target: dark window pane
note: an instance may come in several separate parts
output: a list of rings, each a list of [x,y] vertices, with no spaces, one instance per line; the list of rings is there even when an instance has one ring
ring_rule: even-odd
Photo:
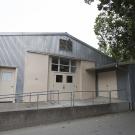
[[[56,65],[52,64],[52,69],[50,70],[54,71],[58,71],[58,65]]]
[[[58,64],[58,58],[56,57],[52,57],[52,63],[57,64]]]
[[[60,39],[60,41],[59,46],[60,50],[66,51],[66,40]]]
[[[65,65],[69,65],[69,59],[64,58],[60,58],[60,64]]]
[[[72,81],[72,76],[67,76],[67,83],[72,83],[73,79]]]
[[[60,41],[59,46],[60,50],[67,51],[72,51],[72,42],[69,38],[69,40],[60,39]]]
[[[71,60],[71,66],[76,66],[76,61],[75,60]]]
[[[76,67],[71,67],[71,72],[75,73],[74,72],[76,71]]]
[[[69,66],[64,66],[60,65],[60,71],[63,72],[69,72]]]
[[[61,75],[56,75],[56,82],[62,82],[63,80],[63,76]]]

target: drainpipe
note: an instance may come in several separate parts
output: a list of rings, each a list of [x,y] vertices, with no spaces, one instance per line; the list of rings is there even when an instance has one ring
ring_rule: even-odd
[[[99,92],[98,87],[98,73],[99,72],[95,71],[95,81],[96,93],[96,98],[99,94],[97,93]]]

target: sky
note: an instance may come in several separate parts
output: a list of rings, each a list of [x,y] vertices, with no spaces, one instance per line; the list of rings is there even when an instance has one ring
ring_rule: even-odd
[[[94,29],[93,29],[96,16],[98,15],[97,4],[97,2],[92,3],[92,5],[87,5],[89,4],[84,3],[84,0],[0,0],[0,32],[67,32],[72,35],[87,43],[96,48],[98,48],[98,44],[97,46],[98,41],[95,34],[94,33]]]

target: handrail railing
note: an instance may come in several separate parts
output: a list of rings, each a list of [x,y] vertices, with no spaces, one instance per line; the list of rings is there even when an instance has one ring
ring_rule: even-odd
[[[50,92],[59,91],[57,90],[50,90],[52,91],[48,90],[50,91],[44,91],[32,92],[22,93],[10,94],[4,94],[0,95],[1,96],[3,96],[14,95],[14,96],[19,95],[29,94],[32,93],[30,94],[34,93],[39,94],[39,93]]]
[[[31,98],[34,97],[36,97],[36,99],[34,99],[34,102],[37,102],[37,108],[39,107],[40,97],[42,96],[46,96],[48,99],[48,96],[55,95],[56,95],[58,96],[53,99],[54,100],[50,99],[49,101],[57,101],[58,105],[60,102],[61,101],[65,101],[60,99],[62,94],[68,94],[69,96],[70,106],[75,106],[76,96],[76,94],[82,92],[80,93],[90,93],[91,95],[91,97],[88,96],[88,94],[86,94],[86,96],[90,97],[88,98],[92,100],[92,104],[96,103],[95,102],[94,100],[96,99],[96,91],[63,91],[55,90],[51,90],[49,91],[45,91],[33,92],[18,94],[14,94],[0,95],[0,100],[7,99],[15,99],[16,97],[17,96],[22,98],[29,97],[29,102],[31,102]],[[107,93],[108,97],[107,96],[108,100],[107,103],[111,103],[112,101],[112,92],[122,92],[124,91],[125,93],[125,90],[112,90],[108,91],[106,90],[102,90],[97,92],[103,93],[101,92],[105,93],[103,92]],[[21,101],[24,102],[26,101]]]

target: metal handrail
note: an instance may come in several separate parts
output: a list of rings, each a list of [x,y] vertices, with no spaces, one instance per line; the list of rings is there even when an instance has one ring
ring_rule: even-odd
[[[64,91],[64,92],[57,90],[50,90],[52,91],[48,90],[50,91],[44,91],[34,92],[22,93],[14,94],[10,94],[0,95],[1,96],[6,96],[1,98],[0,96],[0,99],[7,98],[7,97],[12,96],[12,98],[16,96],[17,95],[20,97],[31,96],[29,95],[34,96],[38,95],[36,94],[41,95],[48,95],[48,93],[51,94],[56,94],[60,93],[59,94],[65,93],[69,93],[73,92],[71,93],[84,92],[90,92],[88,93],[97,92],[95,91],[72,91],[74,92],[70,91]],[[109,92],[112,91],[110,92],[117,91],[125,91],[123,90],[114,90],[106,91],[108,90],[103,90],[98,92]]]
[[[0,95],[1,96],[7,96],[14,95],[15,96],[20,95],[31,94],[36,93],[37,94],[47,92],[45,93],[50,92],[57,91],[59,90],[50,90],[52,91],[48,90],[50,91],[45,91],[33,92],[22,93],[10,94],[6,94]]]
[[[91,97],[92,101],[92,103],[93,105],[95,101],[94,100],[95,97],[94,92],[96,95],[96,91],[65,91],[53,90],[49,90],[51,91],[46,91],[34,92],[22,94],[11,94],[13,95],[7,94],[6,96],[2,97],[0,97],[0,99],[10,99],[8,98],[15,99],[16,97],[16,95],[18,95],[18,97],[30,97],[29,101],[31,102],[31,97],[35,97],[34,96],[37,98],[35,102],[37,102],[37,109],[39,106],[39,100],[40,96],[45,95],[57,95],[57,100],[54,100],[58,102],[58,105],[60,101],[64,101],[62,100],[60,100],[60,95],[63,94],[68,94],[70,95],[70,99],[67,101],[69,101],[72,103],[69,105],[74,106],[75,106],[75,100],[76,102],[75,95],[76,93],[81,92],[81,93],[86,92],[92,93],[92,99]],[[106,91],[108,90],[104,91],[106,90],[102,91],[98,91],[101,92],[107,92],[108,94],[108,99],[109,97],[108,103],[111,103],[112,101],[112,92],[117,91],[125,91],[123,90],[114,90]],[[53,101],[52,99],[49,101]]]

